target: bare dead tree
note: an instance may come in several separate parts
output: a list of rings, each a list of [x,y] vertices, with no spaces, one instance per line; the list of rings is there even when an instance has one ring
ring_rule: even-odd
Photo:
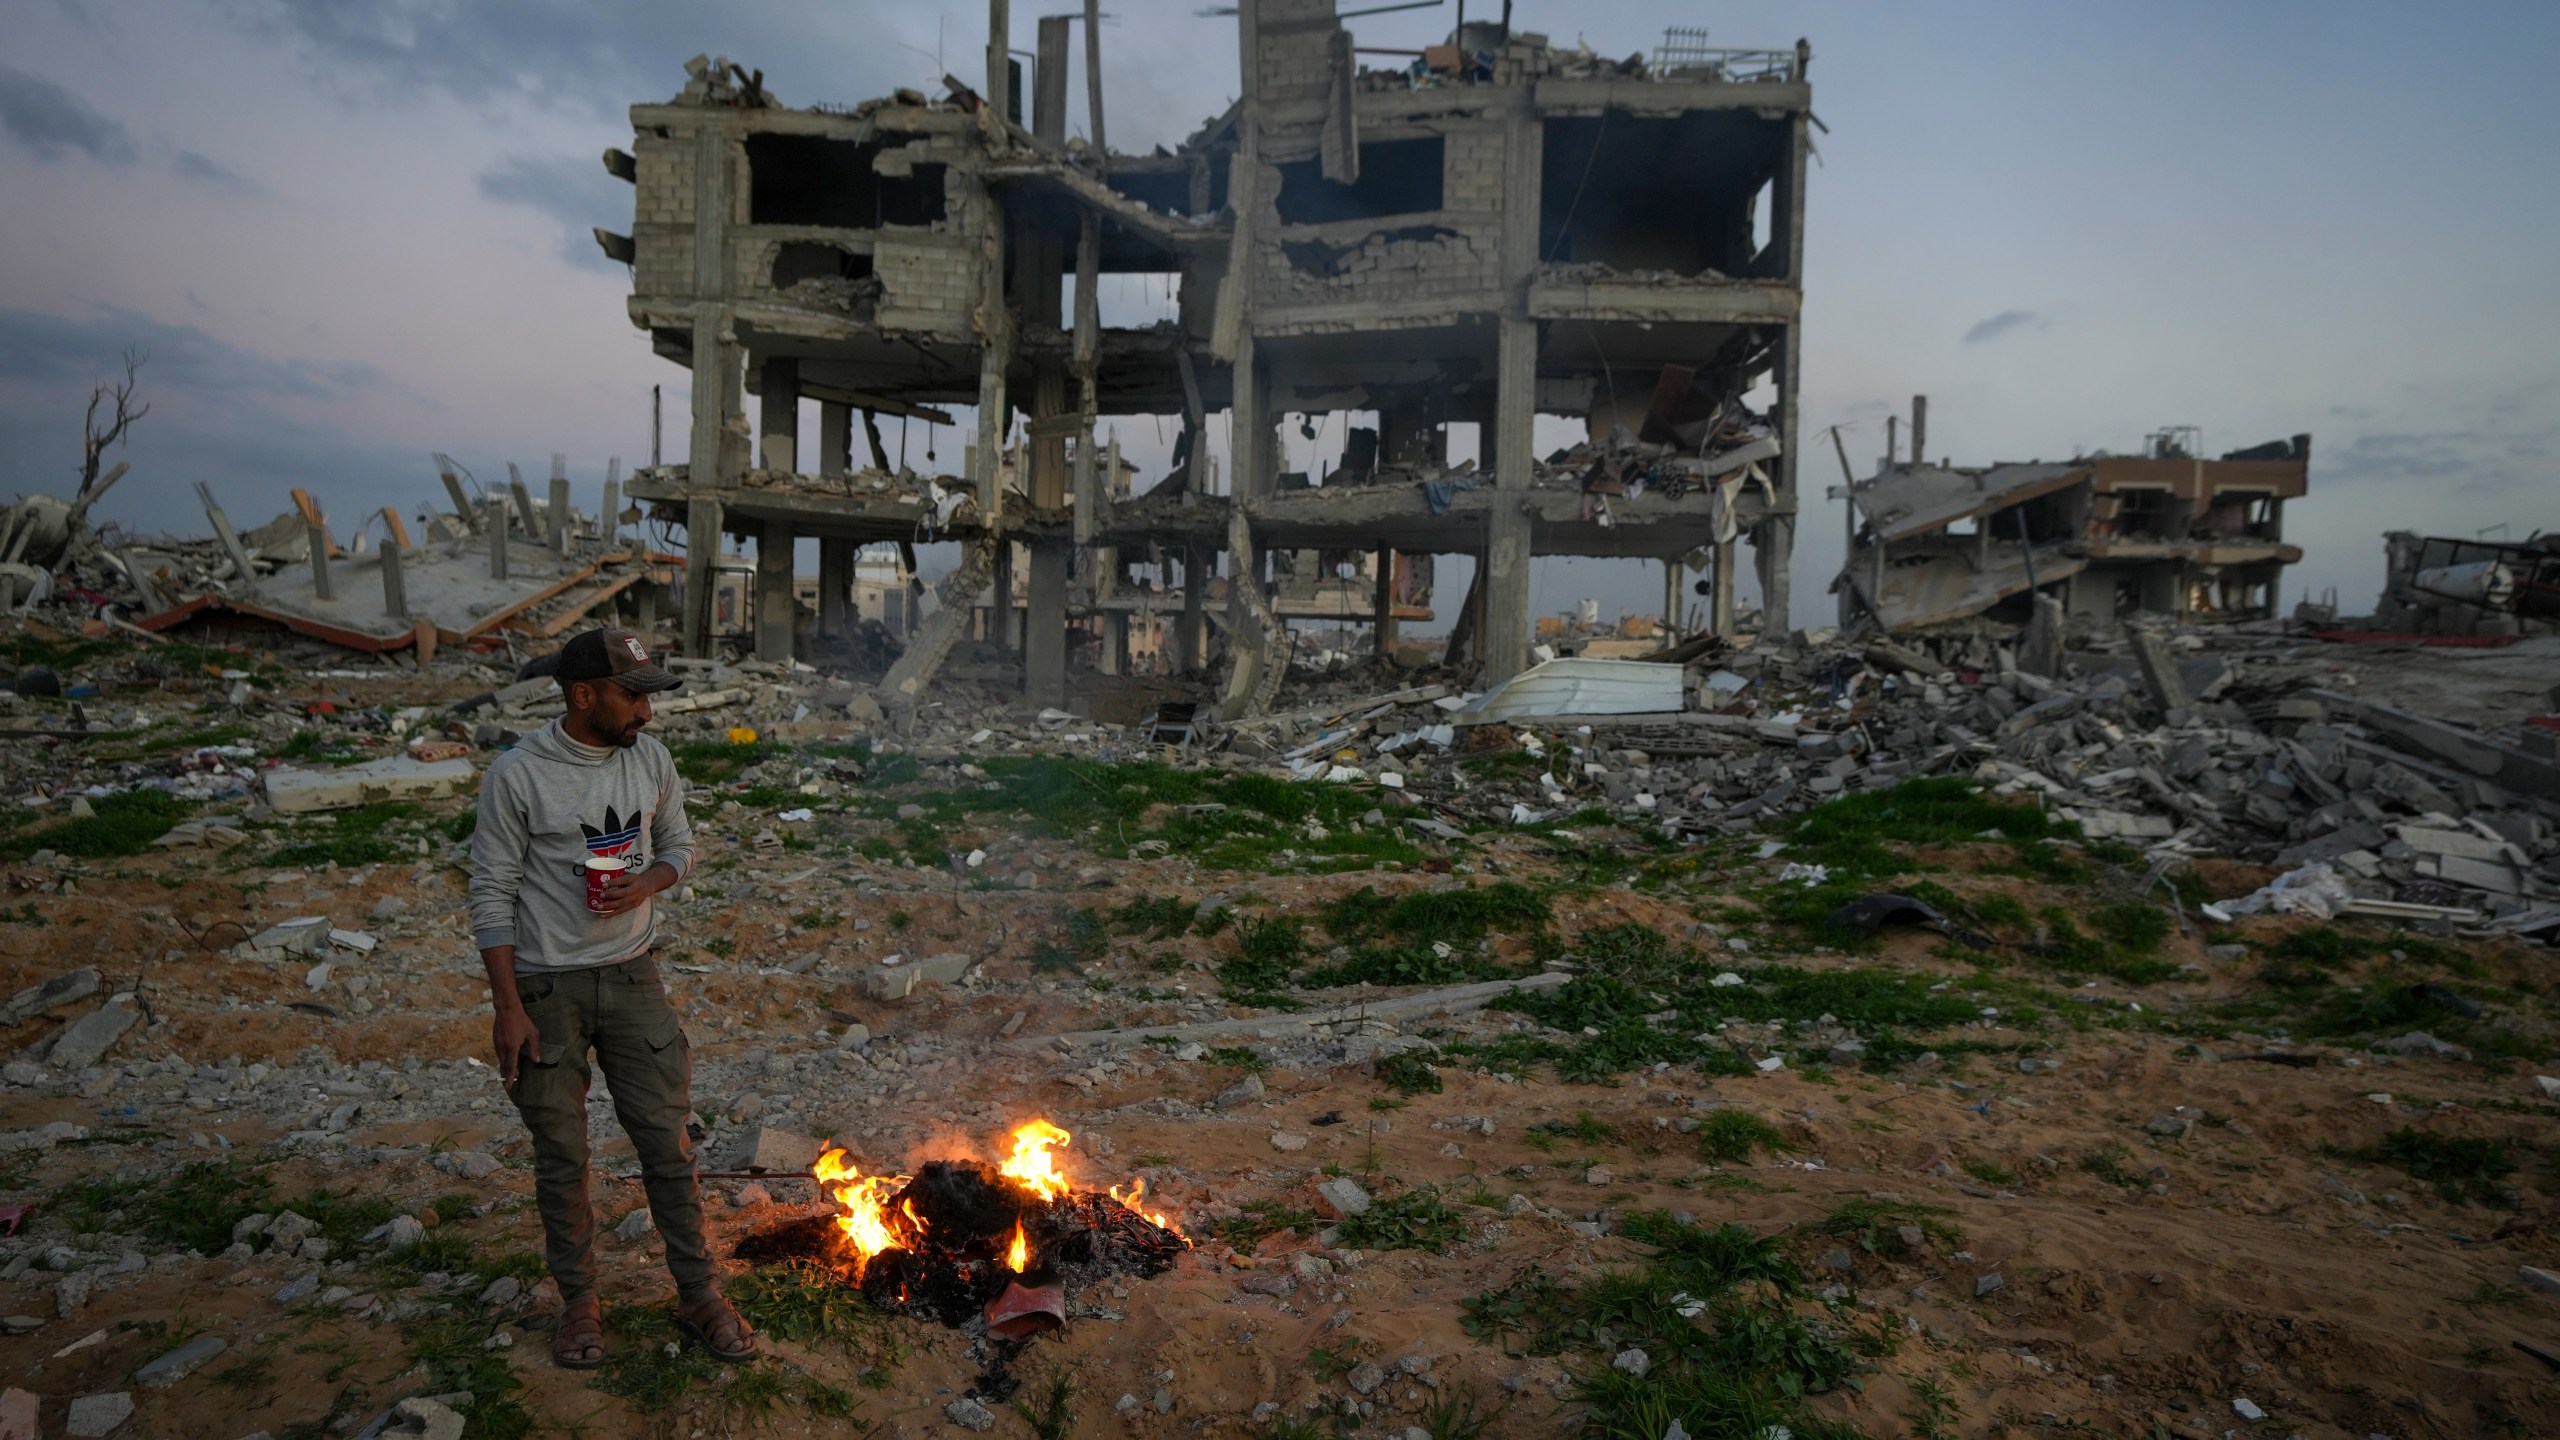
[[[148,351],[129,345],[123,353],[124,377],[119,383],[102,381],[93,387],[84,420],[83,458],[80,471],[81,482],[74,498],[74,510],[84,512],[129,468],[123,463],[101,476],[102,455],[112,447],[124,442],[131,426],[149,413],[149,404],[134,404],[139,368],[149,360]],[[110,407],[112,413],[102,422],[100,416],[102,406]]]

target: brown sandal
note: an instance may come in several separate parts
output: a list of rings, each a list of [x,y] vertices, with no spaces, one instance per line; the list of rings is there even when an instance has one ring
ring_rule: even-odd
[[[600,1303],[593,1295],[566,1302],[555,1331],[552,1352],[555,1365],[563,1369],[586,1370],[600,1368],[606,1360]]]
[[[733,1364],[752,1358],[758,1353],[752,1326],[720,1295],[713,1293],[693,1302],[679,1305],[674,1316],[675,1324],[681,1333],[715,1359]]]

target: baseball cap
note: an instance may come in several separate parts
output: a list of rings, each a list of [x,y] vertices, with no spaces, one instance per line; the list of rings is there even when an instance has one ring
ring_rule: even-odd
[[[567,642],[560,651],[556,676],[562,683],[609,679],[626,689],[641,693],[654,693],[678,687],[683,682],[655,662],[638,636],[620,629],[600,628],[579,633]]]

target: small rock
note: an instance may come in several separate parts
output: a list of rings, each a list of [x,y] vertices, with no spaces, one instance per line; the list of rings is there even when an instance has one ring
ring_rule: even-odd
[[[23,1335],[40,1329],[46,1322],[40,1318],[26,1315],[10,1315],[5,1317],[0,1317],[0,1333],[11,1335]]]
[[[2560,1273],[2532,1266],[2523,1266],[2519,1268],[2519,1277],[2529,1288],[2547,1293],[2560,1294]]]
[[[739,1188],[732,1199],[732,1208],[745,1209],[773,1203],[773,1197],[769,1189],[760,1183],[751,1182]]]
[[[1215,1108],[1222,1110],[1231,1109],[1263,1099],[1267,1093],[1267,1089],[1258,1074],[1248,1073],[1244,1079],[1220,1092],[1213,1101]]]
[[[2414,1031],[2377,1044],[2375,1048],[2403,1056],[2423,1055],[2466,1060],[2473,1058],[2470,1048],[2440,1040],[2425,1031]]]
[[[460,1440],[465,1426],[464,1417],[445,1404],[434,1398],[409,1398],[401,1401],[395,1408],[395,1414],[415,1429],[404,1428],[401,1433],[406,1436],[415,1436],[422,1440]]]
[[[2262,1408],[2246,1397],[2238,1397],[2231,1402],[2234,1412],[2244,1420],[2255,1422],[2265,1418],[2265,1413]]]
[[[627,1214],[614,1228],[614,1234],[620,1239],[627,1242],[635,1242],[643,1239],[654,1231],[654,1221],[648,1209],[644,1206]]]
[[[413,1248],[425,1239],[425,1227],[416,1217],[401,1214],[388,1222],[384,1229],[383,1242],[390,1253],[401,1253]]]
[[[1151,1402],[1154,1409],[1160,1414],[1169,1414],[1175,1408],[1175,1398],[1170,1389],[1160,1386],[1154,1392]]]
[[[1365,1189],[1347,1177],[1336,1177],[1318,1183],[1314,1188],[1319,1209],[1332,1218],[1350,1218],[1365,1214],[1373,1202]]]
[[[1309,1145],[1309,1137],[1291,1132],[1280,1131],[1271,1133],[1269,1142],[1274,1150],[1284,1153],[1289,1153],[1304,1150]]]
[[[1284,1299],[1295,1292],[1297,1282],[1294,1277],[1286,1274],[1263,1274],[1258,1273],[1246,1277],[1240,1284],[1240,1288],[1247,1293],[1259,1294]]]
[[[2170,1114],[2162,1114],[2149,1121],[2146,1128],[2150,1134],[2166,1138],[2186,1138],[2193,1130],[2194,1122],[2191,1118]]]
[[[1613,1173],[1607,1166],[1592,1166],[1584,1172],[1583,1179],[1587,1185],[1598,1187],[1610,1185],[1614,1179]]]
[[[1920,1225],[1902,1225],[1897,1228],[1897,1236],[1906,1250],[1917,1251],[1924,1248],[1927,1239],[1925,1231]]]
[[[990,1408],[975,1398],[963,1396],[944,1407],[946,1416],[952,1424],[982,1432],[992,1430],[996,1417]]]
[[[1124,1392],[1115,1403],[1115,1408],[1119,1413],[1126,1414],[1136,1411],[1139,1407],[1140,1403],[1135,1395]]]
[[[2004,1281],[2000,1272],[1990,1272],[1978,1276],[1974,1285],[1974,1294],[1978,1299],[2002,1288]]]
[[[1627,1373],[1640,1379],[1649,1373],[1651,1363],[1649,1355],[1643,1349],[1631,1347],[1616,1354],[1611,1362],[1613,1368]]]
[[[2207,958],[2219,962],[2235,962],[2246,958],[2249,952],[2247,945],[2234,943],[2209,946],[2205,951]]]
[[[1370,1395],[1379,1389],[1386,1379],[1385,1372],[1373,1362],[1363,1362],[1348,1373],[1345,1380],[1353,1390],[1363,1396]]]
[[[1526,1193],[1514,1193],[1504,1200],[1503,1209],[1507,1216],[1520,1216],[1535,1212],[1537,1208],[1536,1204]]]
[[[485,1287],[478,1300],[483,1306],[505,1306],[513,1303],[523,1294],[522,1282],[514,1276],[501,1276]]]
[[[1823,1268],[1836,1272],[1847,1273],[1855,1271],[1855,1262],[1852,1253],[1845,1247],[1837,1247],[1824,1251],[1818,1258],[1818,1262]]]
[[[134,1381],[146,1388],[166,1389],[184,1379],[204,1364],[228,1350],[228,1341],[218,1336],[207,1335],[198,1337],[147,1362],[133,1373]]]
[[[2560,1100],[2560,1078],[2538,1075],[2534,1079],[2534,1083],[2545,1099]],[[13,1075],[11,1083],[31,1083],[16,1081]],[[19,1067],[11,1066],[12,1072]]]
[[[317,1222],[289,1210],[278,1214],[264,1230],[274,1248],[289,1251],[320,1229]]]
[[[68,1406],[65,1434],[75,1437],[103,1437],[111,1434],[134,1414],[134,1405],[129,1392],[108,1392],[73,1399]]]

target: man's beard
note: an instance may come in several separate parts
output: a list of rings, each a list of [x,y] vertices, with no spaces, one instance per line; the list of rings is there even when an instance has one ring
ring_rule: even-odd
[[[619,730],[608,733],[606,737],[612,745],[618,748],[632,748],[641,734],[646,722],[640,721],[631,721]]]

